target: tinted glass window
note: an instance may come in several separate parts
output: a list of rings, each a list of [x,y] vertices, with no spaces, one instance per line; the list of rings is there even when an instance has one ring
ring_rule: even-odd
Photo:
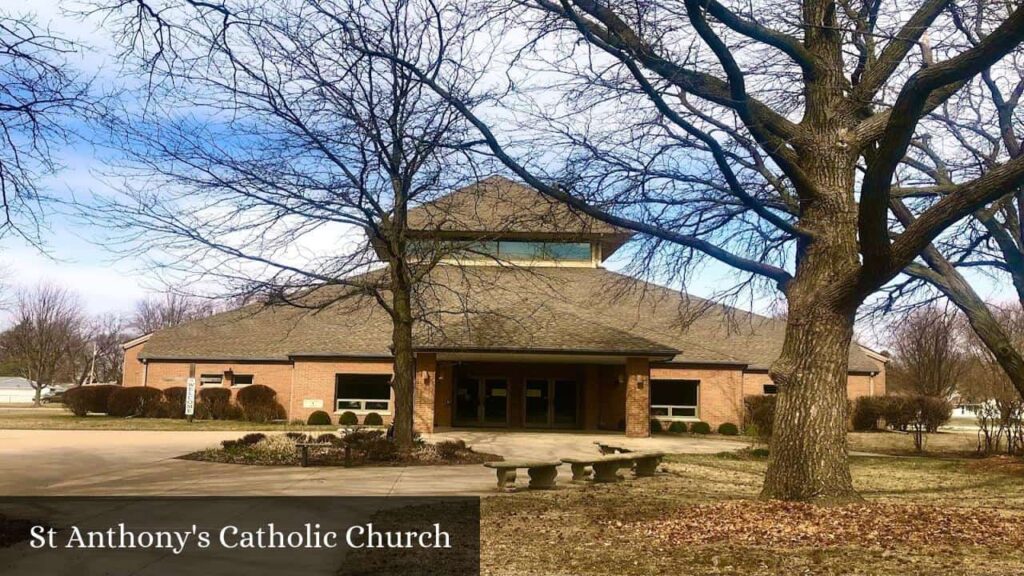
[[[697,406],[699,380],[652,380],[651,385],[651,404],[663,406]]]
[[[336,378],[336,399],[357,399],[388,400],[390,396],[390,387],[391,375],[386,375],[338,374]]]

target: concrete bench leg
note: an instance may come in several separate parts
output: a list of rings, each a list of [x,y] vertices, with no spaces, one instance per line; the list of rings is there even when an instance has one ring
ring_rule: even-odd
[[[655,457],[649,458],[638,458],[636,461],[636,465],[634,471],[635,477],[647,477],[654,476],[658,465],[659,465],[661,458]]]
[[[587,465],[583,464],[571,464],[572,477],[572,481],[584,481],[588,479],[590,475]]]
[[[517,477],[515,469],[502,469],[496,469],[497,485],[499,490],[505,489],[507,485],[514,485]]]
[[[557,476],[557,470],[555,466],[546,466],[540,467],[529,468],[528,471],[530,478],[529,489],[550,489],[555,488],[555,480]]]
[[[615,482],[619,480],[617,473],[621,463],[619,462],[595,462],[593,466],[594,472],[594,482]]]

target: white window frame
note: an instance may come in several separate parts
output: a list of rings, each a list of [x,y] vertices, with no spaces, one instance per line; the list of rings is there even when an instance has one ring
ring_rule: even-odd
[[[391,414],[392,403],[390,398],[386,399],[364,399],[336,398],[335,414],[340,414],[347,411],[359,414],[367,414],[373,412],[387,414]],[[368,403],[383,404],[387,407],[379,409],[367,407]],[[345,407],[340,406],[344,403],[358,404],[358,408],[349,406]]]
[[[700,421],[700,412],[701,380],[692,380],[696,382],[697,392],[697,401],[695,405],[659,405],[651,404],[649,410],[649,417],[653,419],[672,421]],[[675,414],[675,410],[692,410],[694,415]],[[667,378],[663,380],[691,380],[684,378]],[[666,414],[655,414],[656,410],[664,410]],[[651,385],[653,388],[654,383],[660,381],[651,379]]]
[[[223,387],[224,383],[224,375],[221,373],[210,373],[202,374],[201,372],[199,382],[201,387]],[[206,382],[207,377],[211,378],[216,377],[220,379],[214,384]]]
[[[384,399],[350,398],[335,398],[335,414],[338,415],[347,411],[360,415],[372,413],[385,414],[389,415],[392,414],[392,400],[394,393],[389,381],[389,393],[388,398]],[[353,376],[388,376],[394,378],[389,374],[336,373],[335,376],[335,395],[337,391],[338,376],[342,375]],[[384,404],[385,408],[368,408],[367,403]],[[341,403],[349,403],[357,405],[359,407],[342,407]]]

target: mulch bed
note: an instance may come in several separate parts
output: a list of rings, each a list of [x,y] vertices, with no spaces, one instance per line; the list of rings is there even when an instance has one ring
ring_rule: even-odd
[[[4,515],[0,514],[0,548],[6,548],[30,538],[30,528],[36,524],[31,521],[22,519],[10,518]]]
[[[888,549],[910,546],[1024,546],[1024,531],[1020,527],[1020,519],[993,509],[973,508],[943,508],[934,506],[868,503],[827,506],[771,501],[737,500],[679,507],[664,517],[644,522],[604,521],[607,528],[671,545],[692,544],[729,544],[770,547],[840,547],[854,545],[860,547]]]

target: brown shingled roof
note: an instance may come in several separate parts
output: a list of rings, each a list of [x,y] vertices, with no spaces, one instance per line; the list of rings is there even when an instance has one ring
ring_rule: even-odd
[[[529,187],[501,176],[492,176],[474,184],[464,187],[438,199],[411,209],[408,214],[408,225],[411,230],[431,232],[446,232],[527,234],[630,235],[631,233],[579,212],[563,203],[552,200]]]
[[[532,269],[492,266],[468,267],[438,266],[432,273],[421,300],[428,312],[416,329],[415,345],[422,350],[522,351],[661,356],[676,362],[744,365],[752,369],[766,369],[781,351],[785,322],[714,304],[692,319],[686,312],[702,300],[600,268],[554,268]],[[294,356],[390,356],[390,319],[369,296],[340,301],[316,312],[277,306],[245,308],[154,333],[139,356],[154,359],[236,359],[285,360]],[[855,344],[850,351],[850,370],[857,372],[876,372],[879,367]]]

